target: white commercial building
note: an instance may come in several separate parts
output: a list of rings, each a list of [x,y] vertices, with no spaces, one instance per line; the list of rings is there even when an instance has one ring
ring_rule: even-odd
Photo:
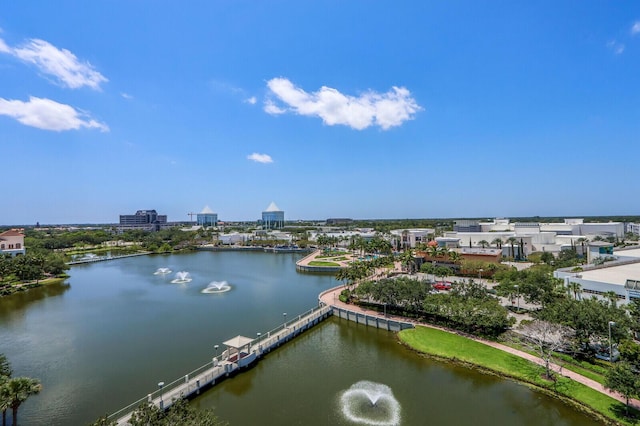
[[[567,268],[555,271],[554,276],[563,280],[566,287],[571,283],[576,283],[580,285],[582,297],[593,296],[603,299],[607,298],[607,293],[612,292],[616,295],[620,302],[628,303],[633,299],[640,299],[640,247],[635,249],[615,251],[612,256],[617,260],[597,266],[585,266],[579,271]],[[601,246],[595,244],[595,249]]]

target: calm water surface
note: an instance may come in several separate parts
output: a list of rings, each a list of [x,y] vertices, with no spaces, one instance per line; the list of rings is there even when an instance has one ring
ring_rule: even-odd
[[[318,293],[337,284],[331,276],[298,274],[293,266],[299,255],[234,252],[201,252],[193,254],[139,257],[72,267],[67,285],[51,286],[0,299],[0,351],[9,357],[17,374],[41,378],[44,392],[29,399],[20,409],[22,425],[84,425],[109,412],[113,412],[154,390],[159,381],[170,382],[208,361],[214,353],[213,345],[239,334],[251,337],[280,325],[285,311],[289,318],[317,305]],[[199,406],[212,408],[233,425],[302,425],[353,424],[344,418],[340,396],[353,385],[364,380],[386,385],[400,409],[401,424],[588,425],[597,423],[552,399],[514,383],[423,359],[395,342],[394,334],[332,319],[269,355],[250,370],[220,384],[193,402]],[[209,282],[225,280],[233,287],[224,294],[202,294]],[[177,271],[188,271],[194,280],[187,284],[170,284]],[[158,268],[170,267],[174,273],[163,277],[152,274]]]

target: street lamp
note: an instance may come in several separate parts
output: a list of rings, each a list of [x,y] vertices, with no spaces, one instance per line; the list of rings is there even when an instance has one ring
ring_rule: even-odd
[[[519,286],[516,284],[514,287],[516,291],[517,303],[517,311],[519,314]]]
[[[164,382],[160,382],[159,381],[158,386],[160,390],[160,402],[159,406],[160,410],[164,410],[163,395],[163,387],[165,383]]]
[[[478,271],[479,273],[479,280],[481,280],[481,277],[483,270],[481,267]]]
[[[216,344],[215,346],[214,344],[215,354],[216,359],[218,355],[218,351],[219,345]]]
[[[612,351],[612,342],[611,331],[611,327],[616,324],[614,321],[609,321],[608,323],[609,341],[609,348],[610,356],[609,361],[612,362],[613,362]]]
[[[286,328],[286,321],[287,313],[285,313],[287,312],[283,313],[284,323],[283,328]]]
[[[387,304],[385,301],[384,306],[384,316],[385,318],[387,317],[386,308]]]

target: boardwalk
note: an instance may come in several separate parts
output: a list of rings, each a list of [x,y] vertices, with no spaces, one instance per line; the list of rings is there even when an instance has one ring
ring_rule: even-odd
[[[417,326],[424,326],[452,332],[443,328],[408,320],[404,318],[391,315],[340,302],[339,295],[343,288],[339,286],[319,294],[319,306],[264,334],[260,334],[255,339],[239,336],[226,342],[227,349],[204,365],[168,384],[164,384],[158,389],[144,397],[110,415],[108,419],[120,426],[127,426],[132,412],[145,402],[151,403],[162,409],[166,409],[179,398],[191,398],[261,358],[265,354],[287,342],[332,315],[366,325],[396,331]],[[558,373],[574,380],[624,403],[625,398],[604,388],[600,383],[552,363],[551,368]],[[474,340],[521,357],[539,365],[545,365],[543,360],[525,352],[494,342],[474,338]],[[631,399],[630,405],[640,410],[640,401]]]
[[[328,306],[320,306],[300,315],[276,328],[253,339],[239,336],[226,342],[228,348],[222,352],[220,356],[214,357],[210,362],[167,384],[162,383],[157,390],[108,416],[108,420],[115,421],[118,426],[127,426],[133,411],[145,402],[151,403],[162,409],[166,409],[176,400],[182,398],[190,398],[198,394],[203,390],[212,386],[247,366],[275,348],[292,339],[332,315],[332,308]]]
[[[88,263],[92,263],[104,261],[113,260],[131,257],[142,256],[152,254],[152,252],[141,252],[137,253],[122,255],[110,256],[102,256],[88,257],[82,258],[68,262],[66,263],[69,265],[75,265]]]

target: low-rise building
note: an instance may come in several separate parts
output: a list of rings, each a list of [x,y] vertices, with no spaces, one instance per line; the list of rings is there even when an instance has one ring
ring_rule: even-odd
[[[617,250],[611,256],[616,260],[597,265],[590,265],[579,268],[568,268],[556,270],[554,276],[563,280],[565,286],[569,287],[572,283],[578,284],[578,297],[596,297],[600,299],[605,299],[614,294],[620,303],[628,303],[634,299],[640,299],[640,248]],[[600,245],[595,245],[599,254]]]
[[[119,223],[118,230],[121,231],[136,229],[150,231],[156,231],[168,227],[166,215],[160,215],[154,210],[138,210],[134,215],[119,215]]]
[[[14,256],[21,254],[25,254],[24,239],[24,234],[19,230],[15,229],[11,229],[4,232],[0,233],[0,254],[8,254]]]

